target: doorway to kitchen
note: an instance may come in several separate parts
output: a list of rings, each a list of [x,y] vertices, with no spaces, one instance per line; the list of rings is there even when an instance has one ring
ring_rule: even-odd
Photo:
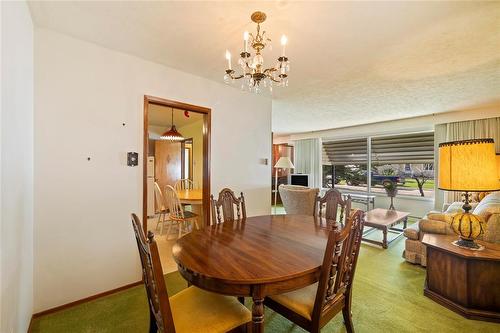
[[[210,223],[210,126],[211,116],[210,109],[185,103],[149,96],[145,96],[144,103],[143,209],[143,226],[145,232],[152,231],[158,244],[163,269],[165,273],[176,270],[176,265],[172,258],[171,249],[177,239],[186,233],[196,228],[201,228]],[[176,207],[180,207],[181,214],[170,214]]]

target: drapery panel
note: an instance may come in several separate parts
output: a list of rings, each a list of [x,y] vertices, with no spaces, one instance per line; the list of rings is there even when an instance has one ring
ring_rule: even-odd
[[[295,173],[309,174],[309,187],[321,188],[322,179],[321,178],[321,162],[322,158],[321,145],[321,139],[317,138],[310,139],[296,140],[294,146],[294,159]]]
[[[492,118],[474,120],[448,123],[444,124],[439,124],[435,126],[435,146],[436,152],[435,167],[436,173],[439,168],[438,163],[438,143],[451,141],[475,139],[490,138],[494,138],[496,153],[500,154],[500,117],[496,117]],[[448,191],[443,195],[442,190],[441,193],[439,197],[444,198],[444,201],[448,202],[461,201],[461,193]],[[443,201],[442,199],[438,201],[438,194],[437,188],[438,182],[436,182],[436,209],[441,209]]]

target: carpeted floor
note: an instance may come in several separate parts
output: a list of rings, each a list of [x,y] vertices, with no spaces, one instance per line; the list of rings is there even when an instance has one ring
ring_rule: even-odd
[[[357,332],[388,332],[456,332],[479,333],[500,332],[500,324],[468,320],[443,307],[423,296],[423,287],[425,275],[425,268],[406,263],[401,257],[405,241],[401,238],[386,251],[366,244],[362,244],[354,285],[353,304],[353,320]],[[66,333],[115,332],[123,333],[132,332],[148,332],[148,311],[144,287],[140,286],[56,313],[44,316],[35,320],[32,326],[32,332],[62,332]],[[266,332],[303,332],[303,330],[292,324],[276,313],[266,309]],[[177,272],[165,275],[170,296],[186,287],[186,283]],[[345,332],[342,322],[342,315],[338,314],[321,332]]]

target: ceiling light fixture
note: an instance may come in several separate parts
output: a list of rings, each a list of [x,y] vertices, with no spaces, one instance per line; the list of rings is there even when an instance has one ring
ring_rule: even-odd
[[[160,138],[163,140],[174,141],[182,141],[185,139],[184,138],[176,129],[175,124],[174,126],[173,115],[174,110],[172,107],[172,114],[171,119],[172,121],[170,130],[169,130],[162,134]]]
[[[226,49],[226,59],[228,63],[228,68],[223,78],[226,83],[234,82],[235,80],[245,78],[246,80],[241,87],[243,91],[247,85],[250,91],[259,92],[261,83],[265,87],[269,86],[270,92],[274,82],[279,86],[288,86],[289,59],[285,55],[285,47],[287,43],[287,38],[284,34],[281,38],[282,52],[275,66],[265,69],[264,66],[264,59],[261,52],[271,40],[265,36],[266,31],[260,32],[260,23],[264,22],[266,18],[266,14],[258,11],[251,14],[251,20],[257,24],[257,33],[255,36],[251,33],[245,31],[243,35],[244,43],[244,49],[240,54],[238,62],[242,70],[242,74],[236,75],[231,65],[231,53]],[[255,51],[253,59],[248,51],[249,44]]]

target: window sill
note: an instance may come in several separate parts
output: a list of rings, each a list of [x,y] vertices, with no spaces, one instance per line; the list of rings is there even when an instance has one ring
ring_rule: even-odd
[[[419,196],[403,195],[398,195],[394,198],[397,200],[398,199],[411,200],[429,202],[433,202],[435,201],[435,197],[423,197]],[[340,189],[340,192],[349,194],[350,193],[355,194],[368,195],[367,191],[357,191],[342,189]],[[386,193],[372,192],[369,195],[373,195],[377,197],[387,197]],[[322,194],[331,188],[322,188],[321,190]]]

